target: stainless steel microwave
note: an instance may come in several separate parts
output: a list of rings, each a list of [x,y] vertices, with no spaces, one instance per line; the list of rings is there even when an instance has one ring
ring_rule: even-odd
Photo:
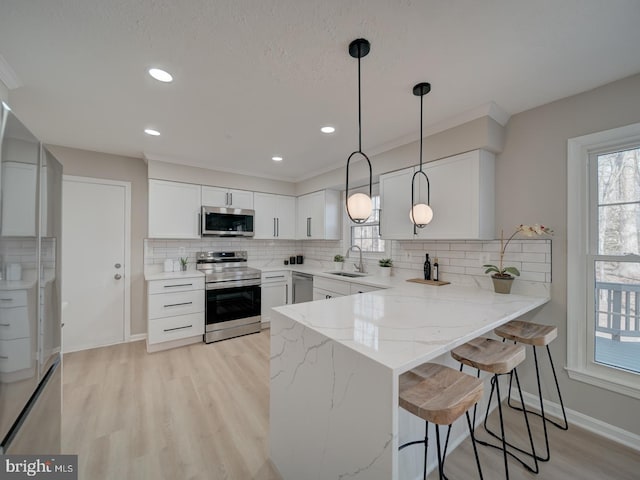
[[[254,210],[220,207],[214,207],[202,206],[201,223],[201,233],[203,236],[246,237],[250,237],[254,236]]]

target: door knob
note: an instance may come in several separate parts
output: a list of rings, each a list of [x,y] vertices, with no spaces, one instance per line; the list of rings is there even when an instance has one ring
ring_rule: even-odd
[[[113,266],[117,269],[121,268],[121,264],[119,263],[117,263]]]
[[[119,274],[115,274],[114,277],[117,280],[121,279],[123,277]]]

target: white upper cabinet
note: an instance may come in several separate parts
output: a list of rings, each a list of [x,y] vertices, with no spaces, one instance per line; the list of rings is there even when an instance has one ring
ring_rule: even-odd
[[[229,189],[220,187],[202,186],[202,205],[214,207],[224,207],[244,209],[254,209],[254,193],[250,191]]]
[[[494,215],[495,159],[494,155],[483,150],[476,150],[426,164],[422,167],[429,178],[430,188],[430,205],[434,214],[432,222],[422,229],[416,229],[416,234],[409,218],[409,211],[411,204],[411,180],[415,167],[380,176],[382,218],[381,222],[382,238],[390,239],[492,239],[494,235]],[[424,177],[419,175],[417,195],[424,195],[426,187]]]
[[[393,172],[380,176],[380,195],[381,199],[380,226],[381,237],[385,239],[409,239],[413,238],[413,225],[409,217],[409,213],[411,205],[411,183],[414,170],[413,166],[405,169]]]
[[[202,204],[201,199],[201,186],[192,184],[149,179],[149,191],[148,234],[149,238],[174,238],[181,239],[200,238],[200,209]]]
[[[295,239],[296,207],[296,198],[289,196],[260,193],[254,193],[255,207],[255,239]]]
[[[36,164],[5,161],[2,165],[2,236],[27,236],[32,237],[36,235],[36,204],[37,168]]]
[[[340,239],[341,233],[340,192],[331,190],[324,190],[301,196],[297,198],[296,235],[298,239]]]

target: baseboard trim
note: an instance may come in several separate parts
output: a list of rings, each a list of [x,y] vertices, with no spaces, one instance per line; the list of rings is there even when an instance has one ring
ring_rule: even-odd
[[[565,407],[568,422],[570,426],[575,425],[586,430],[632,449],[636,451],[640,451],[640,435],[638,435],[584,414]],[[545,412],[554,417],[562,419],[562,413],[561,406],[557,403],[544,399],[543,401]],[[528,409],[539,411],[539,396],[523,391],[523,396]],[[517,389],[512,388],[512,398],[517,398]]]
[[[133,342],[137,341],[146,340],[147,336],[147,334],[145,333],[141,333],[139,334],[134,334],[130,335],[127,341],[128,342]]]

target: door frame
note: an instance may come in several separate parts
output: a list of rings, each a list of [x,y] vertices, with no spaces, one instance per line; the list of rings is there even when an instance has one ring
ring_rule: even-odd
[[[63,196],[64,194],[64,181],[92,184],[100,184],[124,187],[125,194],[124,221],[124,266],[123,270],[124,282],[124,310],[123,314],[124,330],[124,343],[132,341],[131,336],[131,285],[130,274],[131,252],[131,182],[106,179],[93,177],[89,177],[70,175],[63,175]],[[69,354],[69,351],[64,352]]]

